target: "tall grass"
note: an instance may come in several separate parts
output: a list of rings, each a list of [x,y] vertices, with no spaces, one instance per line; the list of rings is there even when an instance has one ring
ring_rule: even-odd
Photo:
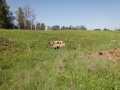
[[[93,57],[85,53],[94,51],[105,50],[113,48],[120,48],[120,33],[116,31],[66,31],[35,31],[13,30],[0,30],[0,37],[4,38],[12,42],[13,47],[9,49],[9,47],[5,46],[3,51],[0,52],[0,90],[55,90],[119,90],[120,88],[120,64],[116,63],[113,62],[103,57]],[[53,39],[58,39],[67,41],[66,42],[66,47],[55,50],[48,45],[48,42]]]

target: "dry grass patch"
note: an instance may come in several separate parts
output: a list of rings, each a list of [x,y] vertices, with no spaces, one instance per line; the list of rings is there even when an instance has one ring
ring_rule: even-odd
[[[5,38],[0,37],[0,52],[7,50],[12,51],[14,51],[15,47],[14,42],[11,41]]]

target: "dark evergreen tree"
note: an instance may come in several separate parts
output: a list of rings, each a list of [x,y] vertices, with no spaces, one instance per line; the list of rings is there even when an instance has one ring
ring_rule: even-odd
[[[0,28],[10,29],[14,28],[14,26],[13,22],[15,18],[13,15],[14,14],[10,11],[9,10],[10,7],[7,5],[6,0],[0,0]]]

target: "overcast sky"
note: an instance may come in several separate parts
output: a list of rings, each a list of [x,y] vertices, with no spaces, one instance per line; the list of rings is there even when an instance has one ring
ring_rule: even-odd
[[[120,0],[6,0],[7,4],[10,6],[10,10],[14,13],[17,9],[19,7],[23,7],[27,5],[29,5],[33,10],[34,8],[35,13],[37,14],[36,18],[37,20],[35,21],[44,22],[47,26],[58,25],[63,26],[63,25],[67,26],[72,25],[74,26],[79,25],[84,25],[88,28],[86,29],[93,29],[98,28],[102,29],[104,28],[113,29],[120,28]]]

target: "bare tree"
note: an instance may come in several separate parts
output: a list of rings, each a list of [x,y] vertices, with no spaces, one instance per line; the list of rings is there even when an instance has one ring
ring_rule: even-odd
[[[27,28],[29,27],[26,27],[26,29],[31,29],[32,31],[32,26],[34,25],[35,17],[36,19],[36,14],[34,13],[34,9],[33,11],[29,5],[26,5],[23,9],[25,19],[24,17],[24,20],[25,26],[28,26],[27,24],[29,23],[27,21],[29,20],[30,21],[29,25],[30,24],[31,27]]]
[[[35,15],[34,10],[31,10],[30,19],[32,26],[31,24],[31,28],[33,31],[33,26],[36,26],[34,24],[36,17],[36,13]]]

